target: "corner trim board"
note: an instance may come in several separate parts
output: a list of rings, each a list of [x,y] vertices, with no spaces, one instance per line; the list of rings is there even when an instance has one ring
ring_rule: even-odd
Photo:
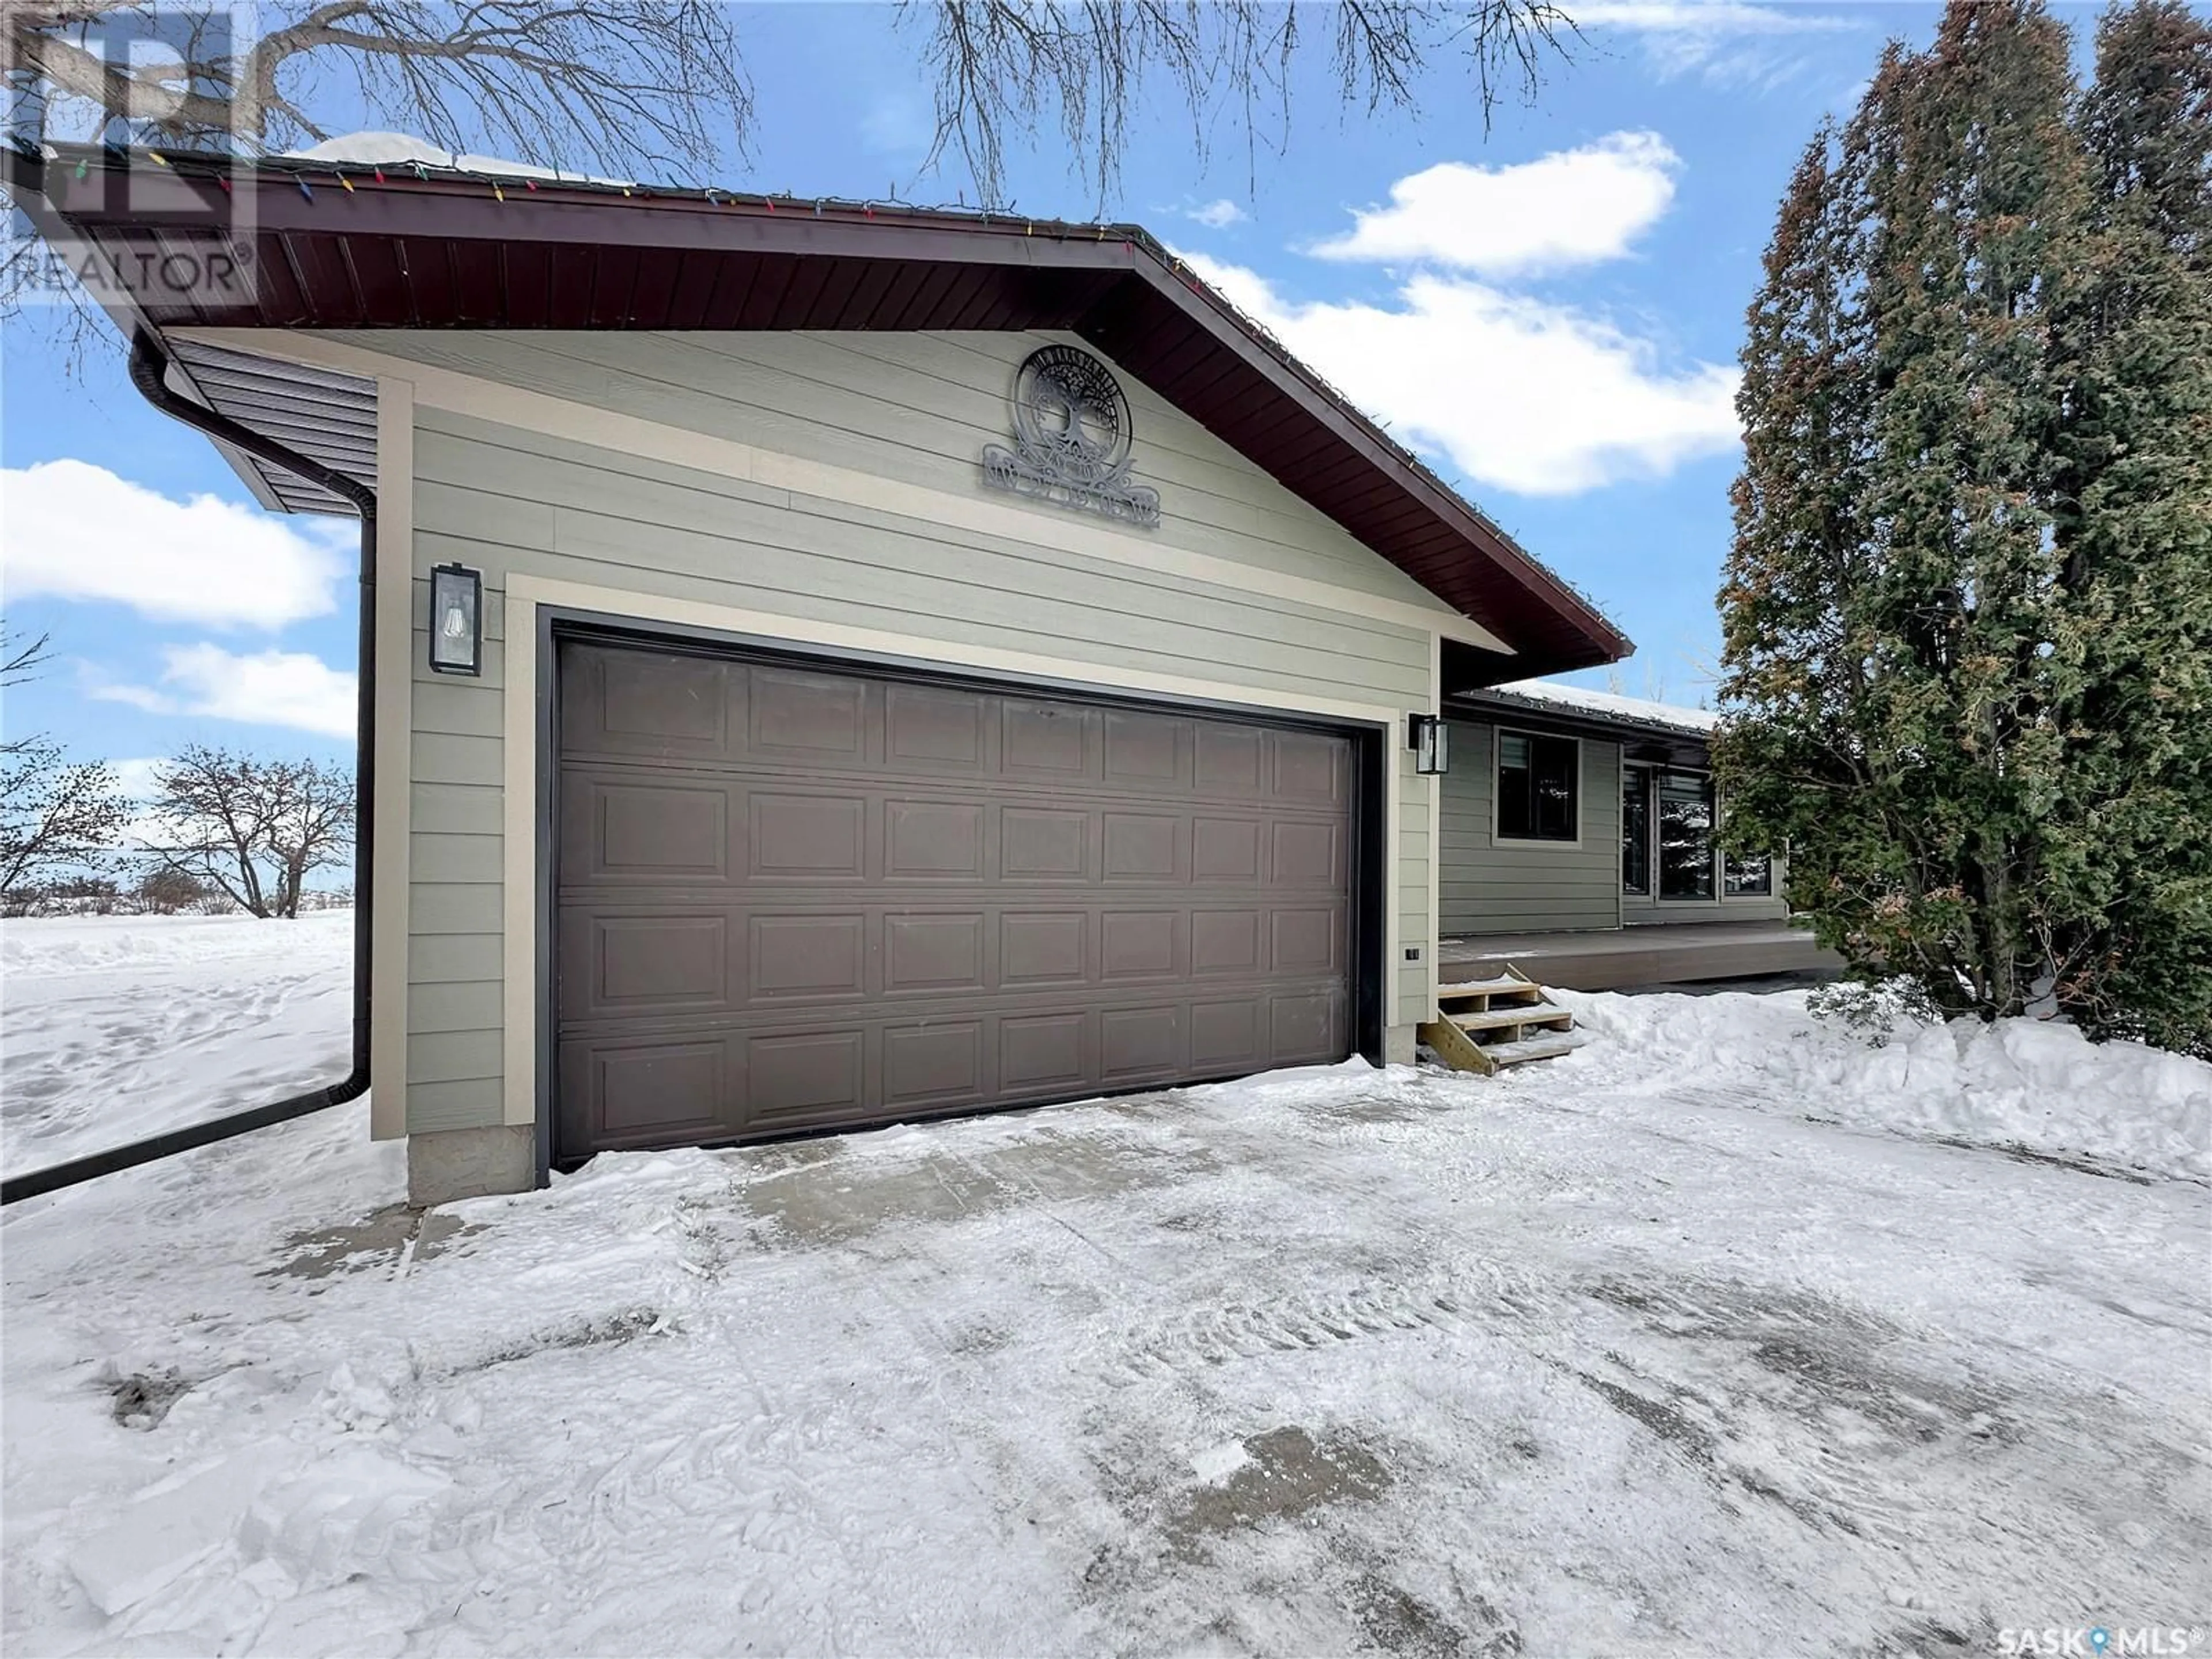
[[[539,794],[538,630],[536,605],[514,590],[526,581],[510,574],[503,599],[502,831],[504,881],[502,893],[502,1121],[509,1125],[531,1125],[538,1120],[537,1079],[541,946],[550,941],[541,938],[538,915],[537,852]]]
[[[1428,777],[1428,906],[1431,938],[1428,951],[1427,993],[1425,1006],[1416,1012],[1424,1020],[1437,1008],[1437,998],[1441,982],[1441,944],[1444,936],[1441,915],[1442,868],[1443,855],[1443,775]],[[1432,639],[1430,654],[1430,712],[1443,717],[1442,659],[1442,637]]]
[[[371,841],[374,913],[372,917],[370,1131],[373,1139],[398,1139],[407,1133],[412,721],[414,435],[415,418],[412,382],[380,375],[377,384],[377,480],[380,530],[377,549],[374,767],[378,783]]]

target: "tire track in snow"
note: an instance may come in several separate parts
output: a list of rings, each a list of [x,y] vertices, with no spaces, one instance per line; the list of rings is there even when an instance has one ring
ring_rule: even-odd
[[[1484,1263],[1457,1273],[1429,1273],[1405,1281],[1374,1282],[1346,1290],[1306,1293],[1201,1308],[1097,1343],[1089,1367],[1111,1387],[1125,1388],[1144,1381],[1279,1352],[1316,1350],[1401,1334],[1460,1328],[1473,1322],[1498,1320],[1525,1321],[1537,1315],[1541,1299],[1534,1288],[1496,1263]]]

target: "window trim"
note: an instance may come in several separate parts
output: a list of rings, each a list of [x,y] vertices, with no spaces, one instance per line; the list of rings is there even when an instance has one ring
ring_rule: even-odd
[[[1621,767],[1621,822],[1626,823],[1626,777],[1631,766],[1640,766],[1653,777],[1651,872],[1649,893],[1638,894],[1629,891],[1616,876],[1616,887],[1624,909],[1667,907],[1686,908],[1714,908],[1770,904],[1783,901],[1787,854],[1771,848],[1765,853],[1769,861],[1769,890],[1764,893],[1729,894],[1726,890],[1728,855],[1720,845],[1720,829],[1725,809],[1724,798],[1711,768],[1630,761],[1624,757]],[[1658,774],[1670,772],[1703,776],[1712,792],[1714,805],[1713,853],[1714,896],[1709,898],[1665,897],[1660,893],[1656,841],[1658,826],[1656,803]]]
[[[1647,905],[1656,902],[1656,848],[1655,845],[1656,781],[1647,785],[1644,849],[1647,877],[1643,892],[1630,890],[1617,853],[1616,857],[1615,884],[1617,896],[1624,907]],[[1619,769],[1617,818],[1625,837],[1629,776],[1632,771],[1640,771],[1650,781],[1656,769],[1650,763],[1628,760],[1624,743]]]
[[[1582,737],[1532,731],[1493,723],[1491,730],[1489,765],[1491,835],[1492,845],[1569,850],[1583,848],[1586,816],[1583,809],[1588,791],[1586,757]],[[1499,785],[1503,755],[1503,739],[1506,735],[1571,744],[1574,747],[1574,808],[1575,834],[1571,839],[1507,835],[1502,832],[1500,817],[1502,793]]]
[[[1654,807],[1652,820],[1654,842],[1651,903],[1662,906],[1690,907],[1717,907],[1722,902],[1723,869],[1719,842],[1720,797],[1717,781],[1710,767],[1668,766],[1654,768]],[[1712,823],[1709,834],[1709,865],[1714,885],[1711,896],[1705,897],[1664,896],[1656,841],[1660,827],[1658,804],[1660,775],[1668,773],[1703,777],[1711,803]]]
[[[1762,891],[1730,892],[1728,889],[1729,854],[1722,850],[1719,878],[1718,896],[1722,902],[1770,902],[1778,896],[1776,888],[1777,856],[1770,852],[1763,854],[1766,860],[1765,886]]]

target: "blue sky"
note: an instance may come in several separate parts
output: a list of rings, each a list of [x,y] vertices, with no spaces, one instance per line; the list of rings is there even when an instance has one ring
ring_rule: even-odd
[[[1252,154],[1226,121],[1200,147],[1170,95],[1136,125],[1118,188],[1103,202],[1053,131],[1009,153],[1015,205],[1042,216],[1136,219],[1186,255],[1626,629],[1640,649],[1619,667],[1576,678],[1674,702],[1698,702],[1719,651],[1713,604],[1737,457],[1727,404],[1743,313],[1785,174],[1825,112],[1848,108],[1887,35],[1925,40],[1936,14],[1926,7],[1568,0],[1589,30],[1575,64],[1554,70],[1536,106],[1501,105],[1488,135],[1462,72],[1444,65],[1424,85],[1419,118],[1342,110],[1316,51],[1293,82],[1289,128]],[[349,760],[344,697],[353,659],[349,534],[334,521],[267,521],[203,439],[147,409],[126,381],[119,345],[94,353],[74,380],[37,320],[9,324],[0,353],[0,458],[7,467],[7,619],[11,633],[51,632],[57,662],[43,680],[9,694],[6,730],[52,732],[79,757],[140,762],[193,740]],[[738,13],[760,117],[750,165],[732,156],[720,181],[733,186],[951,203],[969,182],[955,158],[925,173],[932,103],[915,46],[884,9],[790,3]]]

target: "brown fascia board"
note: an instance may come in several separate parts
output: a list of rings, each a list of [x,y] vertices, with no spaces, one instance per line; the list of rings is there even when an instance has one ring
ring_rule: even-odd
[[[1321,419],[1330,432],[1387,476],[1393,475],[1418,502],[1526,586],[1539,588],[1553,605],[1612,649],[1597,661],[1615,661],[1632,652],[1632,644],[1590,605],[1416,459],[1396,445],[1313,372],[1176,261],[1171,270],[1164,248],[1139,272],[1218,337],[1238,346],[1279,391]]]
[[[225,155],[76,148],[58,152],[55,162],[16,149],[4,150],[8,190],[42,229],[200,228],[222,213],[224,176],[234,191],[252,188],[257,234],[290,257],[290,238],[358,236],[726,252],[737,250],[830,259],[862,258],[1010,270],[1035,270],[1041,280],[1031,299],[1054,325],[1088,337],[1143,322],[1134,313],[1164,305],[1255,371],[1273,392],[1374,470],[1523,600],[1471,607],[1464,584],[1408,571],[1451,604],[1509,636],[1522,675],[1616,661],[1634,648],[1590,604],[1213,290],[1139,226],[1073,224],[1011,215],[685,190],[555,183],[394,166],[372,187],[370,167],[282,159],[246,162]],[[1053,274],[1090,271],[1103,281],[1081,311],[1059,317],[1043,302],[1061,290]],[[114,213],[107,192],[114,173],[130,173],[130,212]],[[109,307],[126,334],[150,321],[125,298]],[[268,316],[262,326],[301,321]]]

